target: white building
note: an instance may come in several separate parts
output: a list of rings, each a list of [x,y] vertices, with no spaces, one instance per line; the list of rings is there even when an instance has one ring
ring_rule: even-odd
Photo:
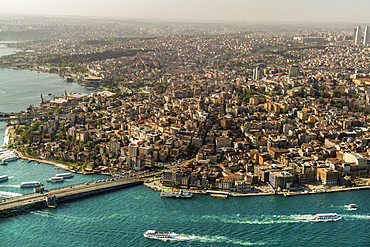
[[[369,44],[369,27],[367,26],[365,27],[364,36],[363,45],[365,46]]]

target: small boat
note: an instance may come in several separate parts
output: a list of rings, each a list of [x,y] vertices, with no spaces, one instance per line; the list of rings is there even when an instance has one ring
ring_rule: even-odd
[[[148,230],[143,234],[145,238],[157,239],[166,241],[167,240],[175,240],[177,235],[176,233],[155,231],[156,230]]]
[[[2,161],[0,164],[1,165],[7,165],[9,164],[5,161]]]
[[[28,160],[27,163],[33,162],[32,161],[32,160]]]
[[[355,204],[350,204],[347,206],[348,210],[354,211],[358,209],[357,205]]]
[[[316,214],[315,219],[317,221],[321,221],[325,222],[332,221],[337,221],[342,219],[342,216],[335,213],[325,213],[323,214]]]
[[[0,178],[0,182],[8,180],[8,175],[1,175]]]
[[[228,195],[226,194],[212,194],[211,192],[210,196],[216,198],[222,198],[227,199],[228,197]]]

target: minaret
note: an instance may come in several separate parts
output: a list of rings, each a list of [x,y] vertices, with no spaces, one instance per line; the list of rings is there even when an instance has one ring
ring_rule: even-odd
[[[67,101],[67,93],[65,89],[65,98]]]
[[[42,94],[41,95],[41,104],[44,104],[44,100]]]

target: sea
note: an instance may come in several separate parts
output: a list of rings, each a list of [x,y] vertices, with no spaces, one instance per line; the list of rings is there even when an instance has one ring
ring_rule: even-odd
[[[365,190],[285,197],[275,196],[230,197],[226,200],[203,195],[195,195],[189,200],[161,198],[158,192],[144,186],[139,186],[60,204],[56,209],[43,209],[9,218],[0,219],[0,247],[15,246],[95,246],[207,246],[330,246],[370,246],[370,190]],[[38,105],[41,93],[63,94],[64,90],[84,92],[83,87],[64,82],[58,75],[34,72],[36,71],[0,69],[0,111],[4,112],[25,110],[30,104]],[[20,182],[37,180],[45,183],[46,189],[101,179],[106,176],[77,174],[61,184],[45,182],[47,178],[65,171],[46,164],[17,160],[0,167],[0,175],[8,175],[10,180],[0,183],[0,199],[8,198],[28,193],[32,193],[32,189],[24,189],[19,187]],[[143,233],[149,229],[176,232],[180,240],[172,241],[163,241],[144,238]],[[311,218],[318,213],[339,213],[344,219],[336,222],[316,222]],[[346,205],[356,203],[359,207],[358,211],[348,211]],[[2,138],[6,124],[0,122],[0,146],[3,142]],[[13,51],[0,45],[0,51],[4,55]]]

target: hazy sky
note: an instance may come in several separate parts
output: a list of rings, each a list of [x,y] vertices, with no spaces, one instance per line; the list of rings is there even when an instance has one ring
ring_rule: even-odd
[[[370,0],[0,0],[0,13],[23,13],[49,15],[72,15],[106,17],[135,18],[166,19],[179,20],[209,20],[214,21],[231,20],[254,21],[258,20],[277,21],[317,21],[365,23],[370,23]]]

